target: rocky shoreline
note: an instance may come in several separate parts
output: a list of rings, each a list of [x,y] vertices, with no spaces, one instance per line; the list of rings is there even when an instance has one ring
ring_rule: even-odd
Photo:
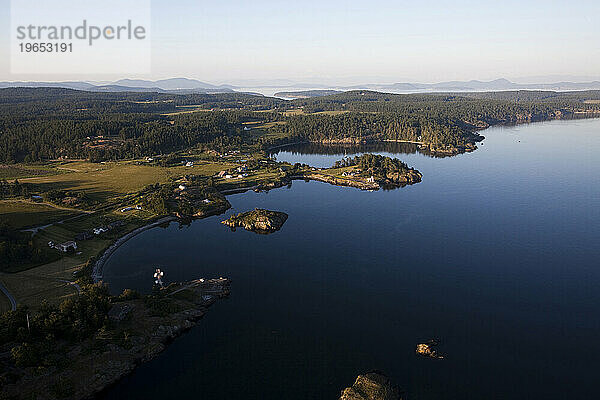
[[[338,177],[317,172],[308,172],[301,175],[297,176],[297,179],[305,179],[318,181],[328,183],[337,186],[341,186],[352,187],[357,188],[361,190],[377,190],[381,187],[378,183],[374,182],[369,182],[365,180],[353,179],[355,178]]]
[[[61,344],[61,352],[65,353],[69,361],[69,365],[49,367],[42,371],[30,368],[22,372],[23,376],[19,381],[3,386],[0,391],[0,398],[35,398],[39,400],[52,399],[58,397],[69,400],[91,398],[105,390],[125,376],[131,373],[139,364],[150,361],[163,351],[170,342],[196,325],[205,314],[210,306],[218,300],[228,296],[230,292],[230,280],[223,278],[216,279],[202,279],[169,285],[167,288],[160,290],[160,294],[128,299],[115,298],[109,311],[107,329],[103,328],[92,337],[80,342]]]

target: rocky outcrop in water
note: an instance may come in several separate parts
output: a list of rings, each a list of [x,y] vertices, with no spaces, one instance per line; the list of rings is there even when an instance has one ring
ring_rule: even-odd
[[[379,372],[371,372],[366,374],[358,376],[355,382],[352,386],[347,388],[342,391],[341,396],[338,400],[402,400],[402,394],[398,386],[391,383],[391,381],[386,376]]]
[[[437,359],[441,359],[445,358],[434,349],[439,343],[435,340],[431,340],[426,343],[417,344],[416,350],[416,354],[422,356]]]
[[[416,183],[421,182],[422,178],[422,174],[416,170],[407,170],[409,171],[397,172],[391,172],[387,173],[384,180],[381,184],[388,185],[392,185],[403,186]]]
[[[242,227],[247,230],[258,233],[271,233],[280,229],[286,221],[288,217],[287,213],[262,209],[255,209],[255,210],[235,215],[224,221],[221,222],[233,229],[238,227]]]

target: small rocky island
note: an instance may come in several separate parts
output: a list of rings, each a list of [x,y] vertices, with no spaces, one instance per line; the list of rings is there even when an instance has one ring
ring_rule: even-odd
[[[234,230],[238,227],[242,227],[249,231],[264,234],[272,233],[280,229],[286,221],[288,216],[285,212],[272,211],[264,209],[255,209],[255,210],[235,215],[224,221],[221,222]]]
[[[340,400],[402,400],[402,394],[398,386],[393,384],[386,376],[379,372],[374,371],[363,375],[359,375],[353,385],[343,390],[339,399]]]
[[[418,355],[435,359],[443,359],[444,356],[437,352],[434,348],[440,343],[435,340],[431,340],[426,343],[417,344],[416,350],[416,354]]]

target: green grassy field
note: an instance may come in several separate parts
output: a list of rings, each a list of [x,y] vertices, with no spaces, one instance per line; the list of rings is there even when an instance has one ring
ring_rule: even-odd
[[[1,274],[0,278],[4,284],[17,301],[17,304],[23,304],[34,310],[38,308],[42,300],[46,300],[54,304],[58,304],[68,297],[78,293],[75,287],[59,279],[72,280],[72,271],[70,276],[68,269],[61,271],[52,271],[45,267],[50,266],[54,267],[52,263],[23,272],[11,274]]]
[[[46,204],[34,203],[26,201],[0,201],[0,215],[13,227],[17,229],[23,229],[29,227],[44,225],[82,214],[79,211],[54,207]]]
[[[56,171],[51,168],[49,168],[45,165],[33,165],[22,164],[18,165],[0,165],[0,179],[8,179],[6,180],[18,179],[28,177],[47,175],[56,173]]]
[[[234,164],[228,163],[210,162],[204,161],[198,162],[192,167],[179,166],[175,167],[163,167],[156,165],[137,165],[135,161],[113,162],[98,164],[81,161],[76,161],[68,163],[63,163],[56,168],[66,172],[56,175],[23,179],[23,182],[35,183],[44,188],[50,188],[77,191],[83,191],[92,199],[100,202],[104,202],[129,193],[138,192],[148,185],[156,183],[165,183],[186,174],[207,175],[213,175],[222,170],[230,167]]]
[[[131,162],[112,162],[104,164],[97,164],[81,161],[76,161],[57,166],[57,169],[68,172],[56,175],[24,179],[23,181],[37,184],[43,188],[51,188],[64,190],[83,191],[92,199],[103,202],[120,195],[138,191],[150,184],[159,182],[163,183],[176,174],[165,168],[143,165],[137,165]]]
[[[184,105],[176,107],[182,110],[178,111],[169,113],[160,114],[162,115],[167,116],[173,116],[177,115],[184,114],[199,112],[210,112],[213,110],[204,108],[199,108],[202,106],[192,105]]]
[[[77,234],[105,224],[106,222],[120,219],[124,221],[126,225],[93,237],[92,239],[77,242],[78,248],[75,253],[66,255],[56,261],[39,266],[22,270],[18,268],[0,274],[0,278],[19,303],[35,309],[39,306],[41,300],[45,299],[57,304],[69,296],[73,295],[77,292],[74,287],[62,281],[74,281],[73,272],[80,270],[92,256],[96,256],[113,243],[115,239],[132,230],[147,223],[154,218],[153,214],[143,211],[135,211],[125,214],[116,211],[102,214],[98,213],[85,215],[80,218],[51,226],[41,230],[33,236],[34,243],[38,246],[47,246],[47,241],[53,241],[58,243],[73,239]],[[0,307],[4,307],[1,303]]]

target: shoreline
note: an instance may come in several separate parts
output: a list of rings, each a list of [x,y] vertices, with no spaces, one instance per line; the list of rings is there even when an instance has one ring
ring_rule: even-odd
[[[250,190],[266,190],[278,188],[286,185],[295,180],[312,180],[330,184],[335,186],[352,187],[362,190],[377,190],[381,187],[377,184],[371,184],[348,179],[342,179],[320,173],[316,173],[311,171],[311,173],[299,175],[289,176],[278,182],[273,182],[270,187],[265,187],[261,184],[230,189],[219,191],[224,195],[243,193]],[[98,260],[94,263],[94,267],[91,275],[93,282],[97,282],[103,279],[103,266],[111,255],[125,242],[146,230],[153,228],[165,222],[172,222],[180,219],[175,216],[164,216],[149,224],[145,225],[130,232],[119,238],[113,243],[99,254]],[[538,122],[547,122],[565,120],[569,118],[562,117],[531,121],[504,122],[497,124],[491,124],[480,130],[484,131],[493,127],[527,124]],[[337,143],[313,141],[300,141],[271,147],[267,150],[282,148],[299,144],[319,144],[323,145],[336,144],[345,144],[349,146],[354,146],[360,143],[355,143],[341,142]],[[383,140],[369,140],[364,143],[410,143],[420,145],[425,143],[406,140],[402,140],[382,139]],[[599,117],[594,116],[581,119],[594,119]],[[196,218],[199,219],[211,215],[204,215]],[[452,157],[460,153],[447,154]]]
[[[91,276],[94,283],[101,281],[103,277],[103,269],[104,265],[110,256],[122,245],[130,239],[147,230],[168,222],[172,222],[178,219],[176,216],[167,216],[165,217],[161,217],[156,221],[135,229],[117,239],[108,247],[99,254],[99,258],[94,264]]]
[[[0,386],[0,398],[63,398],[69,400],[98,398],[125,377],[129,375],[140,365],[154,359],[161,353],[177,338],[196,326],[213,305],[229,296],[231,283],[230,279],[221,277],[209,279],[200,278],[195,280],[173,283],[160,290],[161,294],[123,299],[113,298],[106,316],[110,322],[107,330],[104,330],[102,344],[97,346],[95,335],[73,342],[63,340],[58,342],[58,351],[75,355],[65,367],[53,367],[41,373],[31,369],[23,369],[20,380]],[[70,389],[64,396],[57,396],[52,392],[53,386],[59,380]],[[171,305],[170,310],[165,311],[156,306],[157,301]],[[131,335],[127,337],[118,336],[123,329]]]
[[[269,152],[273,150],[301,144],[313,144],[327,146],[346,146],[351,147],[359,145],[383,143],[403,143],[412,144],[425,147],[417,149],[421,153],[436,156],[452,156],[472,152],[477,149],[476,144],[485,140],[485,136],[478,134],[493,127],[507,126],[511,126],[534,123],[567,120],[576,120],[595,119],[600,118],[600,111],[575,111],[570,114],[558,114],[545,118],[537,118],[533,116],[529,118],[510,121],[501,121],[494,123],[487,123],[486,126],[475,127],[474,132],[481,137],[473,142],[468,142],[472,147],[465,145],[456,146],[452,145],[453,150],[445,149],[431,149],[431,146],[436,144],[419,141],[391,139],[377,139],[370,136],[359,138],[327,139],[318,141],[309,140],[305,140],[273,146],[267,149]]]
[[[377,183],[372,183],[360,181],[354,179],[337,177],[318,172],[312,171],[310,172],[286,177],[276,182],[271,182],[270,186],[266,187],[262,184],[247,186],[220,191],[222,195],[238,194],[246,192],[250,190],[267,190],[279,188],[289,184],[295,180],[309,180],[330,184],[334,186],[349,187],[371,191],[378,190],[382,187]],[[176,221],[181,218],[172,215],[161,217],[153,222],[133,230],[120,237],[98,255],[98,259],[94,264],[91,276],[94,283],[101,281],[103,278],[103,269],[104,265],[113,253],[122,245],[132,238],[147,230],[151,229],[164,223]],[[209,216],[216,215],[213,213],[195,217],[194,219],[202,219]]]
[[[125,376],[134,371],[137,366],[155,357],[167,347],[170,342],[197,324],[198,320],[205,314],[205,309],[202,314],[196,310],[196,312],[190,312],[183,318],[172,325],[162,325],[156,329],[153,338],[157,339],[154,347],[146,349],[145,353],[136,354],[133,361],[129,360],[123,362],[122,369],[118,371],[114,369],[114,375],[110,376],[113,371],[104,371],[99,380],[94,382],[99,385],[104,385],[96,394],[101,393],[107,390]],[[115,240],[107,247],[98,253],[98,259],[94,264],[91,275],[94,282],[102,281],[103,275],[103,270],[106,263],[118,248],[132,238],[147,230],[154,228],[162,224],[180,220],[174,215],[158,217],[155,221],[134,229]],[[363,190],[379,190],[379,184],[376,189],[369,183],[327,174],[317,171],[308,171],[295,175],[290,175],[269,183],[275,185],[264,190],[285,186],[295,180],[312,180],[326,183],[336,186],[354,187]],[[220,191],[223,195],[242,193],[249,190],[260,189],[264,185],[255,185]],[[194,218],[199,220],[209,215]],[[539,121],[540,122],[549,122],[555,120]],[[112,352],[116,355],[122,353]],[[166,326],[170,329],[162,329]]]

